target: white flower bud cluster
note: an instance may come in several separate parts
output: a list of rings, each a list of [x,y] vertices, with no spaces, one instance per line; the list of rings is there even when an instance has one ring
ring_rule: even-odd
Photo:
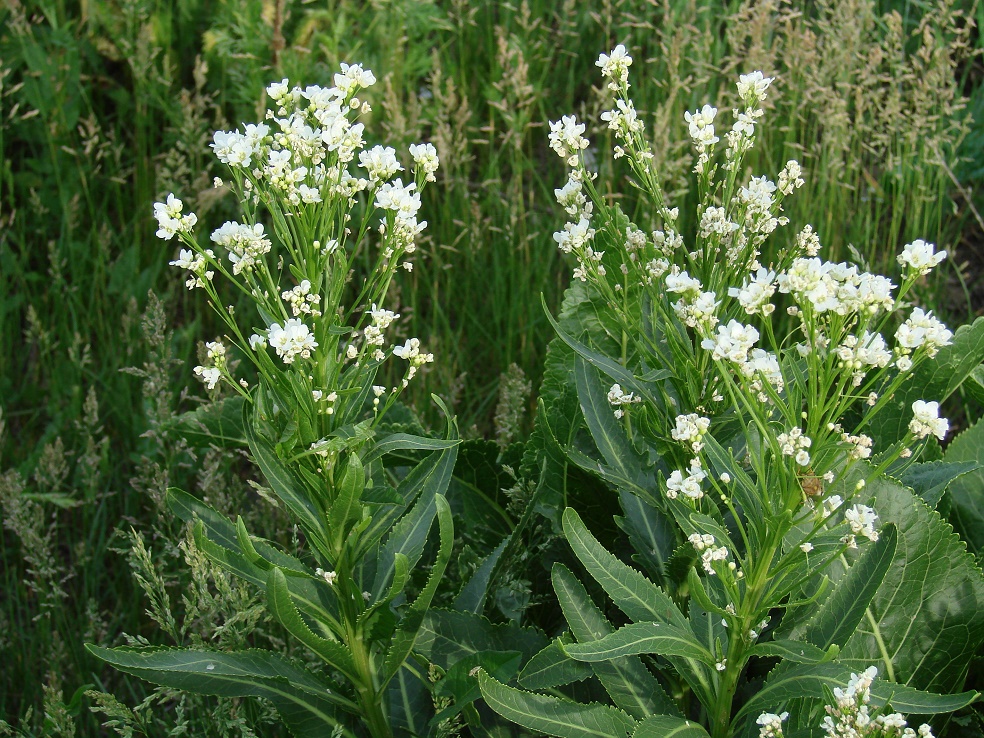
[[[675,428],[670,432],[673,439],[690,445],[694,453],[699,453],[703,447],[703,439],[710,427],[710,419],[694,414],[678,415],[675,420]]]
[[[798,427],[793,427],[786,433],[778,434],[777,439],[780,446],[780,450],[783,455],[794,457],[795,462],[800,466],[807,467],[810,463],[810,454],[808,450],[812,445],[812,439],[803,433],[802,429]]]
[[[624,100],[620,98],[615,101],[615,109],[603,112],[600,117],[602,121],[608,123],[608,129],[613,131],[618,139],[626,143],[631,142],[634,135],[642,133],[644,126],[631,100]]]
[[[169,262],[169,265],[188,270],[191,274],[185,283],[189,290],[198,287],[204,287],[206,281],[212,281],[215,272],[207,269],[206,256],[211,259],[215,259],[213,250],[206,249],[201,253],[197,254],[187,249],[181,249],[177,260]]]
[[[418,172],[424,172],[426,182],[435,182],[436,178],[435,174],[439,166],[439,160],[438,153],[434,145],[429,143],[423,144],[411,144],[409,147],[409,152],[414,161],[415,166]]]
[[[939,440],[943,440],[949,428],[948,420],[939,416],[939,403],[917,400],[912,404],[913,418],[910,422],[909,429],[918,440],[934,434]]]
[[[311,284],[309,280],[305,279],[300,282],[301,283],[288,291],[282,292],[281,297],[290,307],[293,315],[297,317],[303,314],[309,314],[315,317],[320,317],[322,313],[318,307],[320,303],[321,297],[319,294],[311,292]]]
[[[765,316],[771,315],[776,307],[769,301],[775,292],[776,273],[761,266],[757,272],[751,275],[743,284],[741,288],[729,288],[729,296],[736,297],[747,314],[752,315],[759,313]]]
[[[789,160],[781,171],[778,178],[778,190],[785,196],[791,195],[793,191],[803,186],[806,183],[802,177],[802,170],[799,164],[796,160]]]
[[[821,246],[819,238],[813,229],[812,225],[807,224],[796,237],[796,246],[797,250],[803,253],[808,257],[817,257]]]
[[[695,501],[703,498],[704,493],[700,485],[707,476],[699,458],[693,458],[689,466],[689,472],[686,477],[679,469],[672,472],[666,482],[667,486],[666,496],[670,499],[675,499],[681,495]]]
[[[931,312],[924,312],[921,308],[915,307],[910,316],[898,329],[896,333],[896,341],[901,353],[906,355],[921,348],[925,349],[928,357],[934,357],[940,348],[951,344],[952,334],[943,323],[933,316]]]
[[[715,575],[714,561],[725,561],[729,554],[728,549],[722,546],[718,547],[715,546],[715,539],[712,535],[692,533],[688,538],[689,542],[693,545],[696,551],[701,554],[701,559],[704,570],[711,575]]]
[[[409,338],[403,346],[397,346],[393,348],[392,353],[396,356],[409,362],[410,365],[402,382],[404,389],[414,377],[419,367],[426,363],[430,363],[434,361],[434,357],[432,353],[424,353],[420,351],[420,341],[416,338]]]
[[[693,112],[688,111],[684,113],[685,120],[688,124],[689,133],[698,156],[693,172],[703,174],[709,161],[713,146],[721,140],[715,135],[714,121],[718,109],[706,103],[701,109]]]
[[[378,145],[371,149],[362,151],[359,155],[359,164],[368,171],[370,183],[375,184],[390,179],[398,172],[403,171],[403,167],[397,158],[395,149]]]
[[[840,361],[839,366],[853,373],[852,384],[856,387],[861,385],[868,367],[875,367],[882,368],[888,366],[894,357],[881,334],[864,331],[860,338],[852,334],[847,335],[843,342],[835,351]]]
[[[732,319],[727,325],[719,326],[715,336],[703,339],[701,345],[706,350],[711,350],[714,360],[726,360],[742,365],[749,360],[749,352],[760,337],[758,331],[751,325],[743,325]]]

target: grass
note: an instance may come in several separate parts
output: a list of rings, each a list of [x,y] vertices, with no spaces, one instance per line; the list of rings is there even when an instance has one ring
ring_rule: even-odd
[[[208,225],[219,225],[233,206],[209,187],[217,170],[206,147],[212,130],[256,119],[262,87],[274,79],[323,84],[339,61],[361,61],[380,78],[370,102],[391,146],[431,139],[443,157],[439,183],[425,195],[423,215],[430,223],[417,267],[398,287],[403,331],[422,338],[438,359],[412,401],[427,418],[430,391],[448,397],[471,435],[495,437],[497,416],[528,432],[530,413],[497,412],[500,378],[515,363],[536,389],[550,333],[539,299],[556,308],[570,273],[550,237],[565,221],[552,196],[565,175],[546,145],[546,123],[572,111],[593,122],[604,107],[593,59],[619,42],[627,45],[648,75],[634,78],[634,98],[655,132],[668,189],[686,211],[690,152],[670,142],[685,140],[683,112],[710,100],[724,110],[735,103],[730,81],[737,72],[757,67],[780,78],[767,111],[778,134],[760,142],[753,167],[775,172],[788,157],[800,159],[808,179],[788,214],[795,225],[812,218],[831,259],[857,252],[876,268],[893,271],[893,256],[909,239],[926,238],[962,256],[980,246],[981,232],[967,204],[984,177],[984,154],[966,107],[982,111],[979,4],[961,14],[959,3],[857,0],[713,3],[706,0],[609,0],[595,4],[533,0],[521,3],[408,0],[353,2],[87,0],[79,4],[55,1],[0,8],[0,444],[3,538],[0,562],[0,714],[25,734],[97,734],[100,720],[70,698],[84,682],[115,693],[131,706],[145,697],[142,686],[96,666],[84,653],[80,636],[115,643],[120,632],[155,637],[144,591],[124,567],[130,526],[144,535],[175,608],[189,575],[165,542],[177,530],[159,505],[169,483],[215,495],[221,506],[246,496],[235,453],[196,450],[166,432],[173,414],[196,407],[204,393],[190,378],[199,339],[218,332],[198,298],[167,265],[172,247],[154,238],[150,204],[170,190],[182,196]],[[924,288],[918,299],[946,315],[979,309],[972,264]],[[147,721],[148,734],[161,735],[184,719],[203,732],[214,710],[232,727],[243,718],[235,706],[199,701]],[[595,123],[588,135],[600,147],[611,143]],[[637,202],[622,206],[644,220]],[[524,385],[513,369],[511,387]]]

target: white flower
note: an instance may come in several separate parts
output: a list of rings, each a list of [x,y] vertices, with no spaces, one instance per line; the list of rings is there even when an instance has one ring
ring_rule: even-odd
[[[929,357],[935,356],[939,348],[951,344],[952,332],[947,329],[944,324],[933,316],[931,312],[926,313],[920,308],[916,307],[910,316],[899,328],[896,334],[896,339],[899,345],[905,349],[907,353],[922,347],[926,348]]]
[[[261,256],[269,252],[271,247],[271,241],[266,237],[263,225],[259,223],[254,225],[240,224],[234,221],[228,221],[211,233],[211,240],[218,245],[227,249],[229,253],[229,258],[233,265],[233,272],[238,275],[243,271],[252,269]]]
[[[778,188],[781,193],[788,196],[797,188],[802,187],[805,183],[801,176],[802,174],[802,169],[796,160],[789,160],[779,175]]]
[[[700,484],[706,477],[706,473],[702,468],[699,458],[694,458],[690,463],[689,472],[685,478],[682,471],[674,470],[667,480],[667,487],[666,496],[671,499],[675,499],[680,495],[697,501],[705,495]]]
[[[345,96],[356,91],[360,88],[366,88],[375,84],[376,79],[371,71],[365,69],[359,64],[353,65],[349,65],[345,63],[340,64],[341,73],[334,74],[333,80],[335,85]]]
[[[702,348],[712,351],[714,359],[719,360],[725,359],[741,364],[745,363],[748,358],[748,353],[759,338],[759,332],[752,326],[745,326],[732,319],[727,325],[718,326],[717,335],[712,338],[704,339],[701,344]]]
[[[412,183],[404,186],[401,179],[398,178],[392,182],[385,182],[376,193],[375,205],[382,209],[392,211],[403,217],[414,217],[420,208],[420,194],[415,192],[416,184]]]
[[[632,59],[623,44],[619,44],[607,55],[601,53],[595,65],[601,69],[603,76],[610,80],[609,88],[616,91],[627,82],[628,74],[628,68],[632,63]]]
[[[845,511],[844,516],[852,531],[856,535],[862,535],[872,541],[877,541],[879,536],[875,529],[875,525],[877,520],[877,515],[873,509],[865,505],[857,504]]]
[[[728,219],[725,209],[713,206],[708,206],[703,213],[701,218],[699,235],[703,238],[708,238],[713,234],[720,236],[725,236],[730,234],[739,229],[739,224],[733,222]]]
[[[804,553],[808,553],[812,551],[814,547],[810,542],[805,542],[801,544],[800,543],[799,547]]]
[[[940,263],[947,255],[947,251],[936,252],[933,244],[918,239],[902,247],[903,251],[898,258],[898,262],[917,275],[924,275]]]
[[[763,713],[758,716],[756,723],[761,726],[760,731],[759,738],[783,738],[782,724],[789,716],[789,712],[784,712],[778,715],[771,713]]]
[[[375,182],[386,180],[403,170],[402,166],[396,156],[395,148],[377,145],[371,149],[361,152],[359,156],[359,164],[366,169],[369,175],[370,181]]]
[[[672,439],[690,444],[694,452],[698,453],[703,447],[702,440],[710,425],[710,419],[696,414],[678,415],[675,420],[675,427],[671,432]]]
[[[713,123],[718,111],[716,107],[706,104],[701,109],[693,112],[686,111],[684,116],[689,128],[689,134],[701,153],[705,148],[718,142],[719,138],[715,134]]]
[[[586,128],[584,123],[579,124],[575,116],[563,116],[560,121],[550,122],[549,144],[551,148],[562,158],[569,162],[573,157],[575,166],[577,154],[589,147],[589,141],[582,135]]]
[[[619,384],[617,383],[612,385],[607,395],[608,402],[616,408],[614,412],[615,418],[623,418],[624,412],[620,406],[641,402],[641,398],[632,393],[625,393]]]
[[[947,419],[939,417],[938,412],[939,406],[938,402],[926,402],[918,399],[912,405],[914,416],[909,425],[909,429],[919,440],[931,434],[942,440],[945,436],[949,427]]]
[[[775,311],[775,306],[769,302],[775,291],[776,272],[760,267],[755,274],[749,276],[741,288],[729,288],[729,296],[738,298],[739,302],[747,314],[755,314],[760,312],[766,316],[770,315]]]
[[[439,167],[439,160],[438,153],[433,144],[427,143],[422,144],[410,144],[409,151],[418,170],[424,172],[426,181],[431,182],[436,181],[435,173]]]
[[[196,366],[194,369],[194,373],[202,378],[209,390],[214,389],[221,377],[221,369],[214,367],[207,368],[203,366]]]
[[[269,343],[286,364],[292,364],[298,356],[305,359],[310,358],[311,354],[319,345],[306,325],[300,319],[293,318],[286,321],[282,327],[278,322],[271,325],[268,332]]]
[[[163,240],[170,240],[175,234],[184,233],[190,233],[197,221],[197,217],[193,212],[182,216],[183,202],[170,192],[165,203],[158,202],[154,204],[154,217],[158,222],[159,228],[156,235]]]
[[[416,338],[409,338],[403,346],[397,346],[393,348],[393,354],[400,358],[408,361],[414,367],[433,361],[433,354],[420,353],[420,341]]]
[[[755,71],[748,74],[740,75],[737,86],[739,96],[749,107],[753,107],[766,98],[769,87],[775,78],[765,77],[761,71]]]

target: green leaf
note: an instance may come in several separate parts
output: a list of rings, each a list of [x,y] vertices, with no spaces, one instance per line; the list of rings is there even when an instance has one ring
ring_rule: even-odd
[[[501,556],[510,541],[511,535],[500,543],[484,560],[461,590],[455,600],[453,606],[457,610],[481,614],[483,610],[488,593],[488,587],[493,571]]]
[[[945,461],[953,463],[975,463],[980,464],[977,469],[953,481],[949,487],[949,497],[951,505],[950,520],[956,530],[967,543],[969,550],[979,556],[984,549],[984,422],[978,421],[975,425],[955,438],[949,445],[944,456]]]
[[[932,508],[936,508],[943,494],[951,483],[963,476],[980,468],[980,464],[974,461],[957,462],[944,460],[912,464],[899,477],[899,481],[910,488]]]
[[[345,465],[336,487],[337,492],[328,512],[329,535],[332,542],[334,551],[341,551],[344,542],[350,530],[362,517],[363,509],[359,501],[365,486],[365,473],[361,459],[354,453],[349,453],[346,458]]]
[[[412,450],[440,451],[452,448],[460,443],[460,439],[449,440],[429,438],[400,432],[391,434],[378,441],[366,455],[363,461],[366,465],[388,453],[397,451]]]
[[[435,695],[453,697],[454,702],[436,715],[432,721],[434,725],[457,714],[468,705],[481,697],[481,693],[475,667],[480,667],[502,682],[507,682],[517,673],[523,656],[516,651],[508,652],[490,651],[477,653],[458,660],[435,685]]]
[[[194,446],[208,446],[213,445],[225,448],[239,448],[247,445],[243,425],[243,409],[245,401],[239,394],[200,406],[194,410],[177,416],[164,426],[167,431],[177,433]]]
[[[667,566],[676,546],[677,531],[672,518],[637,496],[625,490],[619,490],[619,499],[621,507],[625,515],[616,517],[615,521],[619,528],[628,536],[635,552],[633,559],[663,584],[668,576]]]
[[[755,644],[747,652],[750,656],[765,657],[778,657],[794,663],[817,663],[827,660],[838,651],[836,645],[830,653],[810,643],[804,641],[782,640],[774,640]]]
[[[156,684],[195,693],[229,697],[262,697],[273,703],[295,738],[319,738],[337,727],[346,737],[355,738],[351,719],[338,715],[339,708],[358,715],[357,706],[334,691],[332,687],[306,670],[271,652],[256,650],[228,653],[176,648],[104,648],[86,643],[89,653],[123,671]]]
[[[267,580],[267,598],[268,608],[275,619],[279,622],[296,638],[309,648],[331,666],[341,672],[352,682],[357,683],[360,679],[350,651],[343,643],[325,638],[314,633],[302,619],[293,603],[287,581],[282,571],[274,567],[269,573]]]
[[[256,432],[251,423],[246,422],[244,426],[251,454],[275,493],[298,518],[307,533],[320,540],[322,527],[319,511],[307,495],[303,482],[281,461],[272,445]]]
[[[605,549],[589,531],[573,509],[569,508],[563,514],[564,531],[575,554],[590,574],[605,590],[620,609],[633,621],[659,621],[669,623],[683,629],[689,628],[688,622],[668,595],[639,572],[621,561]]]
[[[594,672],[590,666],[572,658],[564,651],[564,645],[560,639],[555,639],[528,662],[519,675],[518,682],[523,688],[533,690],[543,690],[590,678]]]
[[[941,402],[951,395],[960,385],[984,360],[984,318],[978,318],[974,323],[962,326],[957,329],[950,345],[942,348],[935,358],[926,360],[915,369],[913,375],[893,396],[879,414],[877,424],[871,427],[869,432],[875,440],[875,448],[885,448],[904,437],[913,415],[912,403],[917,400],[937,401]]]
[[[674,702],[668,697],[660,684],[638,657],[625,656],[617,659],[589,664],[616,705],[635,717],[641,718],[654,713],[678,714],[678,710]],[[553,586],[571,631],[579,642],[595,641],[614,632],[614,628],[594,604],[582,585],[570,570],[562,564],[555,563],[552,570]]]
[[[894,560],[898,539],[898,530],[895,525],[890,524],[883,527],[877,541],[866,546],[862,554],[825,600],[815,615],[805,625],[800,632],[794,632],[792,637],[809,642],[823,650],[834,644],[843,648],[865,616],[866,610],[874,597]]]
[[[632,734],[632,738],[709,738],[709,734],[700,724],[677,717],[665,715],[653,715],[640,722]]]
[[[561,738],[629,738],[636,725],[636,721],[621,710],[596,703],[586,705],[515,689],[503,685],[482,670],[479,674],[479,685],[485,701],[493,710],[509,720],[530,730]]]
[[[984,643],[984,577],[963,543],[940,517],[907,489],[883,477],[865,488],[875,498],[872,504],[881,521],[898,526],[898,543],[895,557],[857,630],[841,651],[840,660],[858,671],[872,663],[880,663],[880,674],[895,681],[931,691],[948,692],[961,688],[971,659]]]
[[[547,639],[539,632],[510,623],[493,625],[489,620],[476,614],[439,609],[431,609],[425,614],[415,645],[415,651],[445,670],[461,659],[483,651],[519,651],[525,660],[529,659],[547,644]]]
[[[627,625],[598,640],[584,643],[565,645],[565,650],[569,655],[578,660],[592,662],[609,660],[623,656],[632,656],[642,654],[653,654],[665,656],[678,656],[701,661],[709,665],[714,665],[714,657],[698,642],[689,628],[679,628],[667,623],[641,622]]]

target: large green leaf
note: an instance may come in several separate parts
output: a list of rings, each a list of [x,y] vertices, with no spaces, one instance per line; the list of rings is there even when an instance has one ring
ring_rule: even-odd
[[[590,678],[593,672],[589,665],[571,658],[564,650],[564,643],[559,639],[555,639],[528,662],[519,676],[518,682],[523,688],[533,690],[542,690],[564,685]]]
[[[936,508],[942,496],[950,484],[961,477],[979,468],[979,464],[975,461],[968,461],[958,462],[950,460],[938,460],[913,464],[907,468],[898,477],[901,482],[912,490],[931,507]]]
[[[867,431],[875,440],[875,448],[885,448],[905,436],[913,415],[912,404],[915,400],[942,401],[951,395],[984,359],[984,318],[978,318],[974,323],[961,326],[955,333],[950,346],[943,347],[935,358],[927,360],[916,369],[913,376],[894,395],[878,415],[878,423]]]
[[[653,654],[665,656],[676,656],[698,660],[710,665],[715,661],[713,655],[702,646],[689,628],[679,628],[668,623],[642,622],[627,625],[608,635],[595,641],[565,645],[564,650],[575,659],[591,662],[603,661],[625,656],[644,654]]]
[[[867,546],[857,561],[848,571],[812,618],[800,630],[794,631],[793,637],[807,641],[822,649],[826,649],[832,645],[844,646],[864,617],[867,609],[886,575],[895,556],[898,539],[898,529],[893,525],[886,525],[881,531],[879,540]]]
[[[970,660],[984,642],[984,577],[963,542],[940,517],[907,489],[884,477],[867,488],[875,497],[873,505],[881,521],[898,526],[898,543],[896,555],[864,618],[841,653],[841,660],[858,670],[879,661],[882,675],[895,681],[926,690],[948,692],[961,688]]]
[[[581,704],[558,698],[526,692],[503,685],[482,670],[478,675],[480,689],[487,704],[499,714],[517,724],[537,732],[561,738],[628,738],[637,724],[635,720],[621,710],[597,703]]]
[[[656,621],[669,623],[684,629],[689,627],[688,622],[669,596],[637,570],[627,565],[605,549],[589,531],[573,509],[569,508],[564,512],[563,521],[565,534],[575,554],[590,574],[605,590],[620,609],[635,622]]]
[[[640,722],[632,734],[632,738],[709,738],[707,731],[699,724],[682,718],[665,715],[653,715]]]
[[[329,639],[315,633],[302,619],[292,600],[286,577],[280,569],[274,568],[269,572],[267,582],[267,594],[268,608],[273,616],[296,638],[320,657],[333,668],[341,672],[353,682],[358,682],[360,678],[349,649],[341,642]]]
[[[657,680],[638,657],[625,656],[620,658],[589,664],[616,705],[635,717],[641,718],[654,713],[677,714],[678,709]],[[569,569],[560,563],[555,563],[552,572],[553,586],[571,631],[579,642],[589,642],[602,638],[615,631],[613,627],[591,600],[583,586]]]
[[[539,632],[510,623],[495,625],[482,616],[471,613],[431,608],[424,617],[415,644],[415,651],[447,671],[457,661],[477,653],[487,651],[520,652],[525,662],[547,645],[547,639]]]
[[[238,448],[247,445],[243,427],[243,407],[245,400],[238,394],[199,407],[174,418],[165,426],[166,430],[177,433],[197,447],[214,445],[226,448]]]
[[[293,735],[299,738],[320,738],[337,727],[346,736],[355,737],[351,718],[339,713],[339,709],[358,714],[356,705],[336,692],[331,686],[308,671],[271,652],[256,650],[228,653],[176,648],[103,648],[87,643],[88,652],[119,669],[159,685],[196,693],[229,697],[260,697],[270,700],[276,707]]]
[[[984,422],[979,421],[973,427],[956,437],[948,446],[943,460],[950,462],[979,463],[978,468],[955,480],[949,485],[949,494],[951,506],[950,519],[957,531],[967,543],[969,550],[979,556],[984,549]]]

